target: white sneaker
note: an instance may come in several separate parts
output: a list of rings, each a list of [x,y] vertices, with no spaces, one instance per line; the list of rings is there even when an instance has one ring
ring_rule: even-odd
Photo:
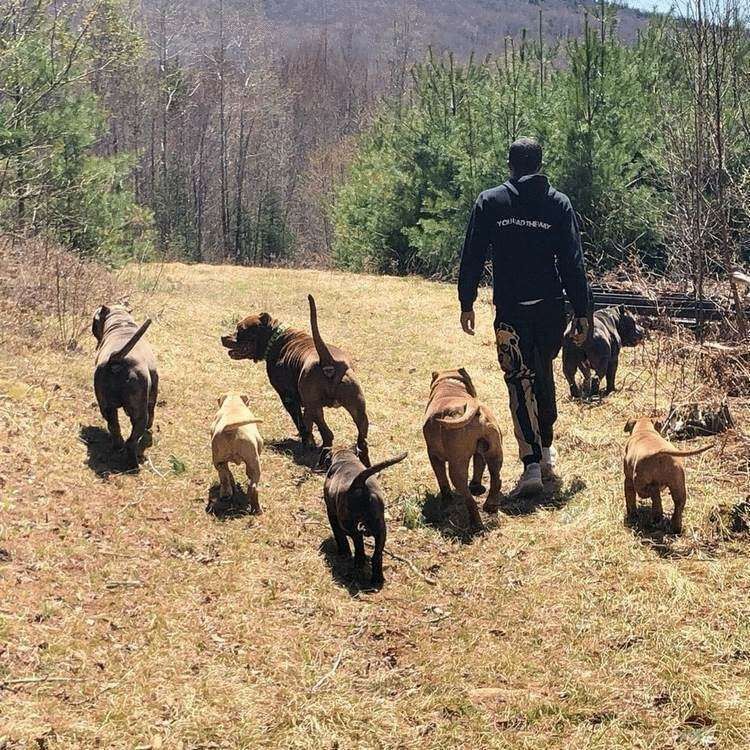
[[[540,466],[542,479],[549,480],[556,478],[557,451],[554,446],[542,448],[542,457]]]
[[[514,488],[508,495],[513,498],[524,498],[542,493],[543,489],[541,469],[540,464],[533,463],[526,466],[521,476],[517,482]]]

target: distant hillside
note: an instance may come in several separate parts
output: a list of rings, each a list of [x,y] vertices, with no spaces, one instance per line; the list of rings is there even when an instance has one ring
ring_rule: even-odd
[[[474,51],[480,54],[499,50],[505,36],[518,36],[524,28],[537,37],[539,25],[539,11],[542,10],[542,27],[546,39],[578,34],[583,23],[584,8],[592,6],[573,0],[267,0],[263,4],[267,18],[278,29],[297,39],[326,28],[333,36],[346,35],[355,48],[371,50],[392,43],[395,29],[400,35],[407,24],[413,43],[420,47],[430,45],[439,50],[450,49],[461,55]],[[623,39],[635,38],[636,30],[647,22],[649,14],[633,9],[618,6],[618,26]],[[241,8],[239,0],[235,0],[237,9]]]

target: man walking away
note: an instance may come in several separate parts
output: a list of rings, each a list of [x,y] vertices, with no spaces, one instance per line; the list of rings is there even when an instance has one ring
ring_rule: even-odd
[[[537,141],[522,137],[510,146],[508,161],[510,179],[502,185],[481,193],[472,211],[462,252],[458,288],[461,311],[461,325],[465,333],[475,335],[474,304],[490,247],[493,270],[494,300],[496,316],[494,325],[498,358],[508,388],[511,413],[524,471],[510,495],[516,497],[529,496],[542,492],[542,478],[554,478],[557,453],[553,447],[553,429],[557,418],[553,363],[561,348],[566,324],[563,291],[572,305],[576,319],[575,334],[576,343],[584,343],[588,334],[588,318],[591,307],[577,220],[568,197],[551,187],[546,176],[541,173],[542,149]]]

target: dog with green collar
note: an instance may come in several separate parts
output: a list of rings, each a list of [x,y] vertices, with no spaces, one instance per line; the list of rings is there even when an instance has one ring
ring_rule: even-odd
[[[324,342],[319,331],[315,299],[308,295],[312,335],[279,322],[266,312],[246,317],[238,323],[235,332],[221,337],[221,342],[232,360],[265,361],[268,378],[294,423],[303,442],[309,446],[314,447],[313,428],[317,427],[323,442],[319,463],[325,462],[333,444],[333,434],[324,417],[324,408],[344,408],[351,416],[357,429],[357,453],[364,464],[369,466],[368,437],[369,423],[364,395],[362,389],[353,372],[350,356],[343,350]]]

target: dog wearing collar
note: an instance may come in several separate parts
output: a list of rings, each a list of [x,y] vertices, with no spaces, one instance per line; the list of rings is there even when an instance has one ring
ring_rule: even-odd
[[[318,327],[317,310],[314,298],[308,295],[312,336],[303,331],[285,326],[266,312],[248,316],[238,323],[235,333],[221,337],[221,343],[228,351],[229,357],[235,360],[248,359],[255,362],[265,361],[268,378],[294,423],[303,442],[314,447],[313,426],[317,427],[322,439],[321,466],[330,453],[334,436],[324,417],[324,408],[343,407],[351,416],[357,429],[357,453],[364,464],[369,466],[368,437],[369,424],[363,392],[353,372],[351,360],[346,352],[323,341]]]

